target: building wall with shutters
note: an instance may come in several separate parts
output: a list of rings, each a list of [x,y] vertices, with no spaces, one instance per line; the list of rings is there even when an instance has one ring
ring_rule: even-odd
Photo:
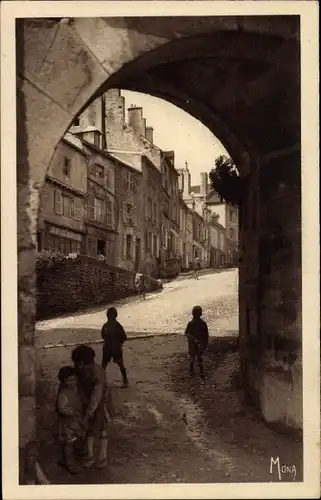
[[[66,139],[62,139],[59,143],[48,169],[47,176],[61,182],[68,187],[74,190],[85,194],[87,190],[87,158],[85,153],[70,143]],[[69,159],[69,165],[65,162]],[[78,144],[81,148],[81,143]]]
[[[144,258],[144,209],[143,190],[142,173],[134,169],[121,162],[116,161],[115,166],[115,196],[116,200],[115,209],[116,233],[115,256],[115,265],[131,271],[141,272],[141,264]],[[128,252],[128,245],[131,241],[131,247]]]
[[[77,249],[77,251],[83,253],[85,249],[84,243],[85,239],[85,224],[84,220],[85,206],[85,197],[78,194],[69,189],[65,189],[62,185],[53,183],[52,181],[47,179],[42,189],[39,212],[39,231],[42,235],[41,239],[43,247],[38,250],[58,250],[64,253],[68,253]],[[76,246],[73,244],[69,243],[64,240],[75,241],[79,241],[80,238],[81,244]]]
[[[143,272],[153,276],[158,274],[158,270],[161,260],[161,237],[162,215],[162,206],[163,202],[162,193],[163,188],[161,172],[152,164],[148,158],[142,156],[142,167],[143,191],[142,193],[144,201],[144,251]]]

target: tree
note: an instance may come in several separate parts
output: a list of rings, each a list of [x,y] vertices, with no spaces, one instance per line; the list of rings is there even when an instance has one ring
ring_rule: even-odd
[[[239,173],[232,159],[224,155],[220,155],[215,161],[215,166],[209,174],[209,177],[213,188],[218,194],[221,200],[232,205],[241,205],[243,201],[246,190],[247,184],[244,180],[240,178]]]

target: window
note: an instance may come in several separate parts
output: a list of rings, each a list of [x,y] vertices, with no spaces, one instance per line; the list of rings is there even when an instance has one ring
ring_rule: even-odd
[[[106,254],[106,242],[103,240],[98,239],[97,242],[97,255],[103,255],[105,258]]]
[[[66,255],[70,253],[81,253],[82,237],[80,234],[74,233],[63,228],[55,227],[53,226],[49,228],[48,238],[47,238],[46,249],[58,251]]]
[[[132,172],[127,171],[126,174],[126,187],[127,191],[133,191],[134,185],[134,181]]]
[[[73,197],[63,194],[62,198],[63,200],[63,215],[66,217],[72,218],[74,214],[74,202]]]
[[[145,252],[147,253],[151,253],[152,251],[152,233],[150,231],[146,230],[145,235]]]
[[[83,199],[82,199],[79,197],[75,197],[74,200],[74,208],[73,206],[74,213],[73,217],[77,220],[83,220],[84,213],[83,206]]]
[[[54,209],[55,213],[61,215],[63,214],[62,195],[61,191],[57,189],[56,189],[54,193]]]
[[[153,238],[153,253],[156,257],[157,253],[157,237],[154,233]]]
[[[103,181],[104,179],[104,167],[100,165],[96,165],[95,172],[95,176],[98,180]]]
[[[157,220],[157,206],[155,202],[152,202],[152,220],[155,224]]]
[[[132,235],[128,234],[126,236],[126,255],[127,259],[132,259],[133,247],[133,239]]]
[[[95,217],[94,217],[97,222],[104,222],[105,218],[105,204],[104,200],[96,198],[95,199]]]
[[[108,200],[107,203],[107,224],[112,225],[113,223],[113,202],[110,200]]]
[[[72,125],[75,126],[79,126],[80,124],[80,119],[79,118],[75,118]]]
[[[229,231],[230,239],[233,240],[234,238],[234,230],[231,228]]]
[[[134,207],[131,203],[127,202],[123,202],[123,222],[126,224],[130,223],[133,219],[134,213]]]
[[[63,175],[67,177],[70,177],[71,169],[71,159],[67,157],[64,157],[63,164]]]
[[[54,210],[56,214],[63,215],[66,217],[73,218],[74,216],[74,200],[73,196],[69,195],[70,194],[62,193],[60,190],[56,189],[54,195]]]

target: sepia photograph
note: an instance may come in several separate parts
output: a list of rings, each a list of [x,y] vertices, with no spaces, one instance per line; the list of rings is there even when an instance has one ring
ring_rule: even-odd
[[[317,2],[4,2],[2,13],[2,84],[10,88],[2,90],[2,275],[3,301],[2,368],[4,393],[3,468],[9,498],[286,498],[320,498],[319,316],[318,113]]]

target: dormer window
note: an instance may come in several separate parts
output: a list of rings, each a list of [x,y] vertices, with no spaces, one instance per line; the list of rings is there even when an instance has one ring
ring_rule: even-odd
[[[79,118],[75,118],[72,124],[74,126],[80,126],[80,120]]]
[[[63,175],[69,177],[70,177],[71,169],[71,159],[67,157],[64,157],[63,164]]]
[[[99,165],[96,165],[96,171],[95,169],[96,178],[99,180],[103,180],[104,178],[104,167]]]
[[[100,131],[95,131],[94,134],[94,145],[100,148],[101,146],[101,136],[99,132]]]

